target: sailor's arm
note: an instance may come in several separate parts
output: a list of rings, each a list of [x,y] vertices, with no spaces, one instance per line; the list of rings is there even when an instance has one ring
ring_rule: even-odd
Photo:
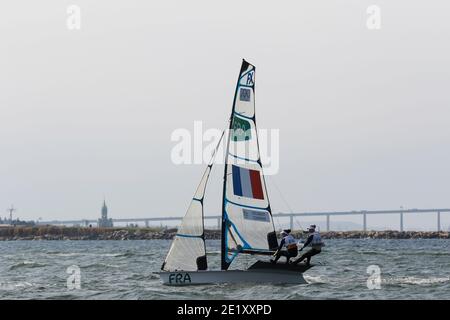
[[[285,243],[285,239],[283,238],[280,242],[279,246],[277,250],[278,251],[282,249]]]
[[[306,247],[310,244],[313,239],[313,235],[310,235],[307,239],[303,246],[300,250],[301,250],[305,247]]]

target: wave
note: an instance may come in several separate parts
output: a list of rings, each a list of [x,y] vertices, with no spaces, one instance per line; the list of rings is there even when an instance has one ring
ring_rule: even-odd
[[[325,284],[330,283],[329,279],[323,276],[314,276],[303,274],[304,278],[307,282],[309,284]]]
[[[81,256],[85,254],[81,253],[64,253],[60,252],[62,253],[51,253],[54,255],[60,257],[68,257]]]
[[[450,277],[438,277],[422,278],[411,276],[407,276],[409,277],[401,277],[389,279],[384,279],[382,280],[382,284],[393,285],[400,285],[404,284],[411,285],[427,285],[440,284],[448,282],[450,282]]]
[[[108,257],[127,257],[135,255],[131,252],[125,251],[127,252],[121,253],[111,253],[97,254],[97,256]]]
[[[12,265],[9,269],[9,270],[13,270],[21,268],[38,268],[47,266],[45,264],[41,264],[33,261],[29,261],[25,260],[25,261]]]
[[[369,250],[364,250],[366,251],[361,251],[358,253],[365,255],[386,255],[390,253],[388,253],[379,251]]]
[[[413,252],[403,252],[402,255],[405,256],[414,256],[418,255],[423,256],[450,256],[450,252],[444,251],[436,251],[434,252],[426,251],[426,249],[422,249],[424,250],[422,251],[417,250]]]
[[[82,268],[120,268],[120,266],[111,264],[103,263],[93,263],[85,266],[82,266]]]
[[[126,280],[152,280],[161,278],[158,275],[154,274],[133,274],[127,277],[126,276]]]
[[[4,283],[0,283],[0,290],[11,291],[15,291],[13,290],[28,288],[33,286],[33,284],[28,282],[23,282],[13,283],[8,282]]]
[[[79,252],[63,252],[55,251],[53,252],[48,252],[45,254],[52,255],[63,257],[84,256],[90,256],[94,255],[97,257],[128,257],[136,255],[133,252],[129,251],[118,253],[99,253]]]

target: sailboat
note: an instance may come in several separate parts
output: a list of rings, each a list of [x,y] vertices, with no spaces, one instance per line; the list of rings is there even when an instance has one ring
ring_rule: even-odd
[[[260,157],[255,114],[255,67],[243,59],[235,91],[227,138],[223,184],[221,235],[221,270],[208,270],[204,230],[204,197],[207,184],[218,148],[225,135],[224,131],[199,184],[175,236],[159,274],[163,285],[181,285],[227,283],[291,283],[302,284],[306,282],[302,274],[312,266],[303,264],[295,265],[258,260],[245,270],[229,270],[230,266],[237,257],[244,254],[267,256],[273,255],[278,247],[277,238]]]

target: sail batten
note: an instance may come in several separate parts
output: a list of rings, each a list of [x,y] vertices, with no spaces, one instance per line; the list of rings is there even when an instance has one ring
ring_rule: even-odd
[[[228,136],[224,174],[222,213],[222,269],[226,270],[239,253],[249,253],[253,254],[271,252],[277,245],[275,230],[260,157],[255,114],[255,67],[244,60],[242,64],[236,87],[230,119],[230,124]]]

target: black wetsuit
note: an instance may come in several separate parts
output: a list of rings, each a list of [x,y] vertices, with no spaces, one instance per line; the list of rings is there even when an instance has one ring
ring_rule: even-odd
[[[296,245],[291,248],[287,248],[287,250],[282,250],[282,249],[285,244],[285,239],[284,237],[281,241],[277,250],[277,253],[275,259],[272,261],[276,263],[281,256],[285,256],[287,260],[286,259],[286,263],[289,263],[290,258],[296,257],[298,253],[298,250],[297,245]]]
[[[317,254],[321,253],[321,250],[316,248],[312,248],[307,252],[305,253],[293,262],[293,264],[297,264],[301,262],[305,259],[307,259],[307,264],[310,264],[311,257]],[[307,247],[312,241],[314,237],[314,234],[311,234],[307,239],[307,240],[304,245],[303,248]]]

